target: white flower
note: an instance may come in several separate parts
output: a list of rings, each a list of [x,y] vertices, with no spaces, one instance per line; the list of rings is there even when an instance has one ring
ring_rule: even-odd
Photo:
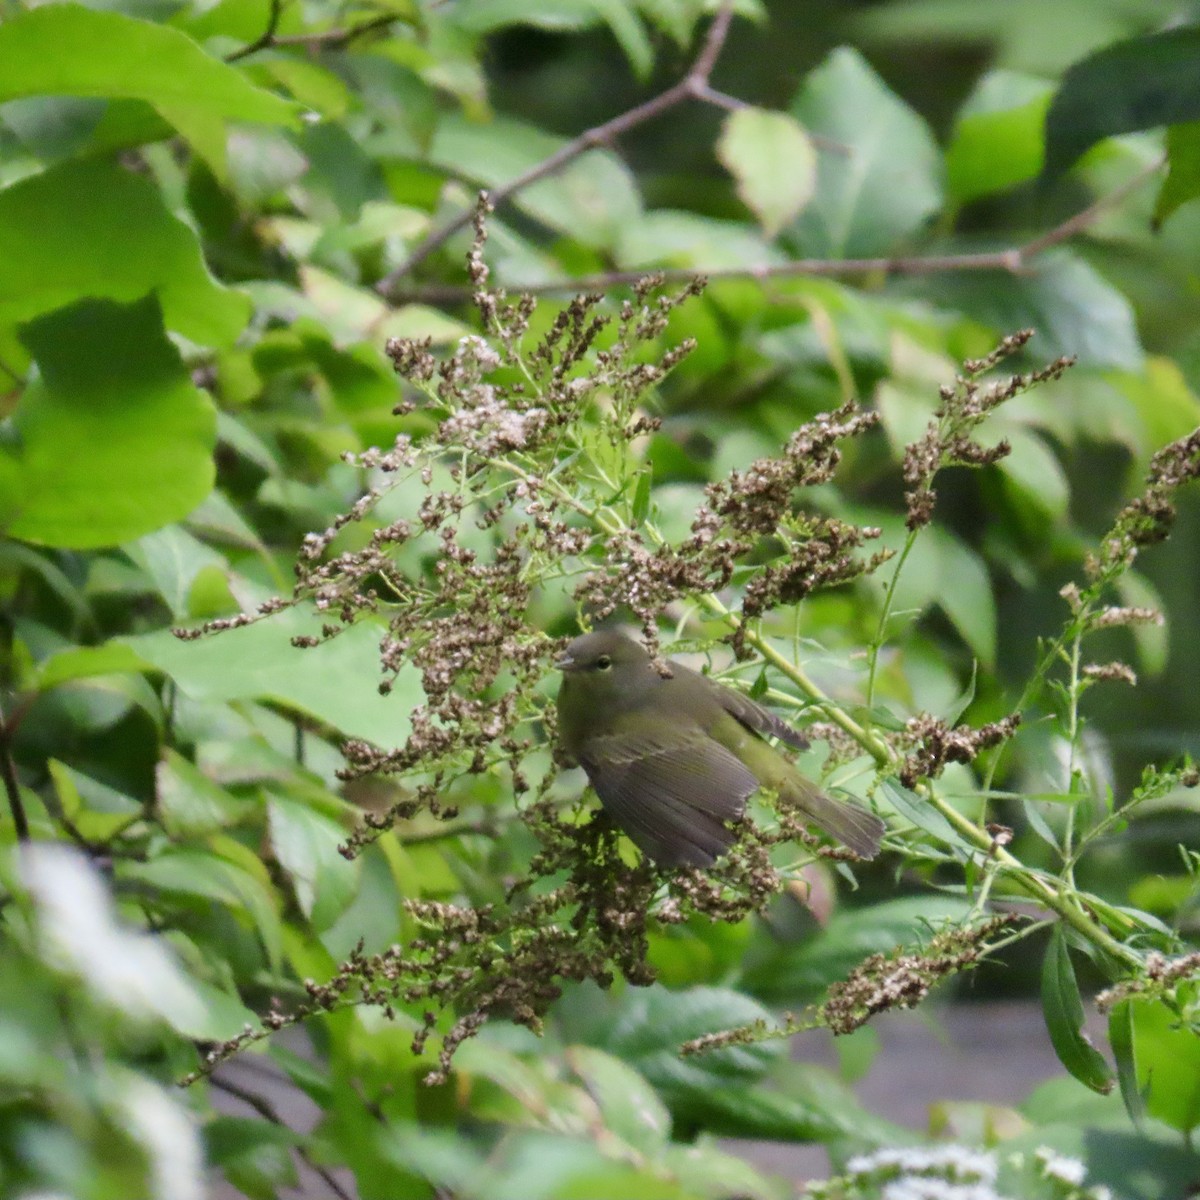
[[[1085,1165],[1078,1160],[1061,1155],[1047,1147],[1039,1147],[1036,1154],[1040,1167],[1042,1178],[1051,1179],[1077,1187],[1082,1185],[1086,1176]]]
[[[207,1011],[166,945],[152,936],[121,927],[116,921],[108,892],[95,870],[76,850],[60,844],[32,844],[25,848],[21,869],[35,903],[48,963],[79,978],[99,1002],[135,1018],[158,1017],[185,1034],[204,1026]]]

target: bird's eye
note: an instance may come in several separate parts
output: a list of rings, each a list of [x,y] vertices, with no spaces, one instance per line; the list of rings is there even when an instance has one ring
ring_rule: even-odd
[[[607,655],[600,655],[596,661],[596,665],[599,670],[606,671],[610,669],[612,665],[612,658]]]

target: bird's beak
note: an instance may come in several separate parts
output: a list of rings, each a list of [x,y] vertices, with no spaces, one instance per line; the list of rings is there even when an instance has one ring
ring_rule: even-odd
[[[576,665],[575,660],[571,657],[569,653],[565,652],[556,659],[554,664],[556,668],[562,671],[571,671]]]

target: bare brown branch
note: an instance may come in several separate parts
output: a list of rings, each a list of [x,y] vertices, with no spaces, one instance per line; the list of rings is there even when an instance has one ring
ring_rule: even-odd
[[[589,150],[610,144],[615,138],[692,98],[727,108],[732,98],[710,90],[709,78],[726,40],[733,13],[732,3],[724,4],[710,26],[698,55],[684,77],[660,94],[604,123],[586,130],[519,176],[489,192],[488,199],[495,208],[532,184],[557,172]],[[375,285],[382,295],[389,296],[395,291],[400,280],[471,222],[475,208],[468,208],[431,233],[416,247],[408,259]]]
[[[848,259],[799,259],[786,262],[717,269],[689,268],[619,270],[533,284],[504,282],[509,291],[535,295],[598,291],[611,287],[636,283],[651,270],[665,282],[680,282],[702,277],[710,281],[726,279],[770,280],[804,276],[837,277],[905,275],[909,276],[974,271],[996,271],[1016,275],[1031,271],[1035,258],[1087,229],[1161,170],[1165,160],[1160,158],[1115,189],[1044,233],[1024,243],[999,250],[970,253],[918,255]],[[473,290],[469,286],[437,283],[397,289],[392,298],[395,302],[454,303],[469,300]]]

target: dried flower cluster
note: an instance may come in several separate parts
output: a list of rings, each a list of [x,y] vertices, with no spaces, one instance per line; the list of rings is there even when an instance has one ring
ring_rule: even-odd
[[[1017,918],[1002,914],[970,927],[953,928],[935,935],[923,951],[872,955],[855,967],[846,980],[833,985],[821,1010],[823,1021],[836,1034],[850,1033],[875,1014],[895,1008],[911,1008],[921,1002],[934,984],[947,976],[975,965],[987,949],[987,938]]]
[[[903,469],[906,486],[907,524],[912,531],[930,523],[936,501],[933,479],[946,466],[984,467],[1009,455],[1012,447],[1004,440],[989,448],[973,440],[972,435],[997,407],[1029,389],[1061,376],[1076,360],[1062,357],[1037,370],[985,383],[983,378],[1000,363],[1023,348],[1033,336],[1034,330],[1025,330],[1005,338],[994,352],[978,360],[967,360],[953,385],[944,386],[940,393],[941,403],[924,435],[906,448]]]
[[[998,745],[1012,736],[1020,723],[1020,715],[1012,714],[998,721],[986,724],[976,729],[966,725],[951,727],[945,722],[928,714],[922,714],[907,721],[904,738],[912,747],[899,772],[899,778],[906,787],[913,788],[919,780],[936,778],[949,762],[971,763],[982,750]]]

